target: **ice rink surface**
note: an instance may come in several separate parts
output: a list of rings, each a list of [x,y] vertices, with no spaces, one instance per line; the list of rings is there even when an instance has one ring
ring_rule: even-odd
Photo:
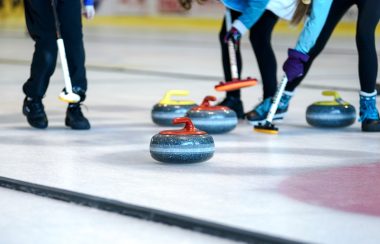
[[[322,90],[335,89],[358,110],[358,90],[357,59],[354,37],[336,37],[330,41],[324,52],[315,62],[307,78],[296,92],[285,120],[277,124],[281,130],[278,136],[255,133],[247,122],[241,121],[236,129],[225,135],[214,135],[216,150],[214,157],[205,163],[181,165],[169,165],[155,162],[149,155],[149,143],[152,136],[165,128],[154,125],[150,117],[151,109],[169,89],[186,89],[190,91],[189,99],[199,102],[207,95],[215,95],[221,100],[224,94],[214,91],[213,86],[222,79],[221,61],[217,33],[129,29],[87,28],[85,34],[89,87],[85,111],[92,124],[91,131],[73,131],[64,127],[65,105],[56,98],[64,84],[59,64],[44,101],[49,121],[48,130],[38,130],[30,128],[21,112],[23,97],[21,88],[29,73],[29,66],[33,50],[33,43],[22,30],[0,29],[0,89],[2,105],[0,111],[0,176],[11,178],[98,196],[163,210],[244,229],[298,241],[318,243],[377,243],[380,238],[380,134],[360,132],[360,122],[344,129],[320,129],[309,126],[304,118],[307,105],[319,100],[326,100],[321,94]],[[83,227],[117,244],[117,237],[129,239],[124,230],[139,231],[135,225],[150,225],[108,213],[6,190],[0,190],[1,199],[0,204],[0,227],[0,242],[4,242],[4,237],[12,236],[13,243],[61,243],[53,237],[69,238],[71,228],[79,236],[78,229]],[[209,243],[223,241],[208,236],[192,237],[193,232],[152,224],[145,230],[147,235],[130,243],[150,243],[156,240],[157,231],[173,238],[156,241],[177,243],[179,238],[196,243]],[[287,48],[294,45],[297,37],[275,34],[273,40],[279,69],[286,57]],[[243,40],[244,75],[260,78],[254,55],[246,39]],[[242,90],[245,111],[251,110],[261,99],[262,85]],[[24,236],[28,224],[38,233],[42,227],[46,238],[40,242],[38,235]],[[80,219],[91,219],[94,223],[74,223],[75,228],[70,227],[71,215]],[[74,243],[92,242],[90,234],[68,241]],[[55,222],[54,228],[47,228],[52,221],[61,218],[65,228]],[[25,204],[30,211],[19,211],[21,217],[17,216],[16,210],[25,208]],[[51,214],[46,214],[47,209],[52,209]],[[99,223],[104,222],[108,229]]]

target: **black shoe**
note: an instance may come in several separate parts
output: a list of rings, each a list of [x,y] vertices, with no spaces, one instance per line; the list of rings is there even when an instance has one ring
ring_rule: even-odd
[[[236,112],[238,119],[244,119],[244,112],[243,105],[242,101],[238,98],[231,96],[227,96],[223,101],[218,104],[220,106],[224,106],[228,107]]]
[[[44,107],[41,99],[35,99],[26,97],[24,100],[23,107],[23,113],[27,118],[28,123],[33,127],[36,128],[40,129],[44,129],[48,127],[48,120],[46,114],[44,110]]]
[[[74,104],[69,104],[68,108],[67,109],[65,123],[66,126],[70,127],[75,130],[87,130],[91,128],[90,124],[87,118],[85,118],[81,110],[80,104],[78,103]]]
[[[379,96],[380,94],[380,83],[377,83],[376,86],[377,95]]]
[[[367,132],[380,132],[380,119],[375,120],[373,119],[366,119],[362,121],[361,127],[362,131]]]

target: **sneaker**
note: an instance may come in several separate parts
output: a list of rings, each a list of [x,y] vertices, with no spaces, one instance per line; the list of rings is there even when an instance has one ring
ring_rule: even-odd
[[[67,109],[65,123],[66,126],[71,127],[71,129],[78,130],[87,130],[91,128],[90,124],[87,118],[85,118],[81,110],[81,104],[79,103],[73,103],[69,105]]]
[[[218,104],[220,106],[224,106],[228,107],[236,112],[238,119],[244,119],[244,112],[243,105],[242,101],[238,98],[231,96],[227,96],[223,101]]]
[[[272,104],[272,97],[270,97],[265,99],[252,110],[245,115],[249,123],[250,123],[254,125],[265,122],[266,119]],[[282,120],[288,109],[289,103],[292,96],[293,96],[293,92],[289,92],[285,91],[281,98],[276,112],[273,118],[273,120]]]
[[[36,128],[40,129],[44,129],[48,127],[48,120],[46,114],[44,110],[44,107],[41,99],[27,97],[24,99],[23,108],[23,113],[27,118],[28,123],[33,127]]]
[[[362,131],[369,132],[379,132],[380,130],[380,119],[378,111],[376,107],[376,90],[375,92],[370,94],[368,93],[360,92],[360,103],[359,122],[363,123],[362,124],[361,127]]]

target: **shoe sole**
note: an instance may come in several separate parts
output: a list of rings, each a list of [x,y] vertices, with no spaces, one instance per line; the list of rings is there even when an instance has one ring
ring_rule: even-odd
[[[363,127],[361,128],[362,132],[380,132],[380,126],[370,126],[372,127],[363,128]]]
[[[74,130],[87,130],[91,129],[91,126],[85,127],[72,127],[69,121],[65,120],[65,125],[70,128]]]

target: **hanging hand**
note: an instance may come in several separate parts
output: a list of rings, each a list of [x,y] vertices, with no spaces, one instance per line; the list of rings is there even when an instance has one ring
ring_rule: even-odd
[[[226,43],[228,43],[228,39],[229,40],[231,39],[236,49],[238,48],[240,44],[240,40],[242,36],[242,34],[234,27],[232,27],[227,33],[225,36],[224,41]]]
[[[83,12],[82,12],[84,16],[88,19],[93,19],[95,15],[95,9],[93,5],[85,5],[83,9]]]

